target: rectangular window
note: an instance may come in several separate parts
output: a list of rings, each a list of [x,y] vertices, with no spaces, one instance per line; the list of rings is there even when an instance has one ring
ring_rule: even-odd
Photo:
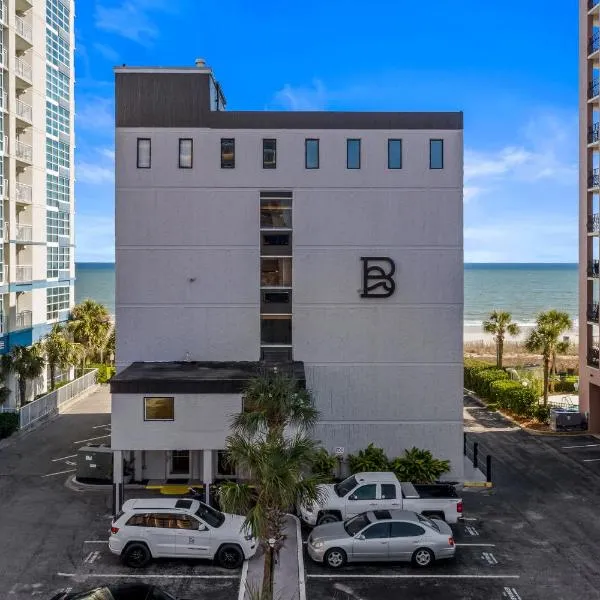
[[[320,158],[319,145],[319,139],[305,139],[305,169],[319,169]]]
[[[287,229],[292,227],[292,212],[291,201],[286,199],[261,199],[260,216],[260,228]]]
[[[179,168],[186,169],[191,169],[193,166],[193,140],[188,138],[179,138]]]
[[[144,421],[174,421],[174,397],[144,397]]]
[[[292,256],[292,244],[291,233],[261,233],[261,256]]]
[[[148,169],[151,168],[151,140],[148,138],[137,138],[137,168],[144,168]]]
[[[347,139],[347,169],[361,169],[361,139]]]
[[[270,290],[261,290],[261,314],[291,314],[292,310],[292,298],[291,291],[285,290],[280,291]]]
[[[430,139],[430,169],[444,169],[444,152],[443,139]]]
[[[62,287],[47,288],[47,319],[50,320],[58,319],[60,311],[67,311],[70,306],[70,287],[66,286]]]
[[[235,168],[235,139],[231,138],[221,138],[221,168]]]
[[[70,247],[59,247],[47,246],[47,278],[59,278],[64,279],[69,277],[70,273]]]
[[[388,139],[388,169],[402,169],[402,139]]]
[[[290,345],[292,342],[292,319],[291,315],[265,315],[261,317],[261,344],[274,345]]]
[[[263,139],[263,169],[276,169],[276,139]]]
[[[266,287],[291,287],[292,283],[292,258],[261,258],[261,286]]]
[[[396,488],[395,484],[381,484],[381,495],[382,499],[396,499]]]

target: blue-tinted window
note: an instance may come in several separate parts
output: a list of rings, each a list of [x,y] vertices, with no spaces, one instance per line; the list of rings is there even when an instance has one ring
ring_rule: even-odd
[[[402,169],[402,139],[388,139],[388,169]]]
[[[305,139],[305,169],[319,169],[319,139]]]
[[[347,169],[361,169],[361,139],[347,139]]]
[[[444,148],[442,139],[430,139],[430,169],[444,169]]]

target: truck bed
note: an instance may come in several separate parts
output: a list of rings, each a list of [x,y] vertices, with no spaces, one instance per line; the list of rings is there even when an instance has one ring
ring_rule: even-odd
[[[415,489],[421,498],[441,498],[458,499],[459,496],[454,486],[450,484],[413,484]]]

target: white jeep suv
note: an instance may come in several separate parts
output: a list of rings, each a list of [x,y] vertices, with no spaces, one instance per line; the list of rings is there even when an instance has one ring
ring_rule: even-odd
[[[240,566],[242,562],[255,554],[257,546],[255,538],[243,526],[245,517],[223,513],[197,500],[182,498],[157,498],[155,499],[132,499],[124,503],[121,511],[112,522],[109,543],[110,551],[120,556],[126,565],[138,568],[147,565],[153,558],[164,557],[172,557],[214,559],[223,567],[232,569]]]

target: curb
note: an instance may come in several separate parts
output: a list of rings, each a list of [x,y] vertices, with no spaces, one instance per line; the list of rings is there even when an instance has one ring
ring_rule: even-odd
[[[298,568],[299,600],[306,600],[306,590],[305,573],[303,553],[303,544],[301,528],[301,524],[299,518],[295,515],[287,513],[296,523],[296,529],[298,552]]]
[[[87,491],[105,491],[112,490],[114,484],[91,484],[80,482],[77,480],[75,475],[68,477],[65,483],[66,487],[74,491],[82,492]],[[124,484],[124,489],[146,489],[146,486],[142,484]]]

